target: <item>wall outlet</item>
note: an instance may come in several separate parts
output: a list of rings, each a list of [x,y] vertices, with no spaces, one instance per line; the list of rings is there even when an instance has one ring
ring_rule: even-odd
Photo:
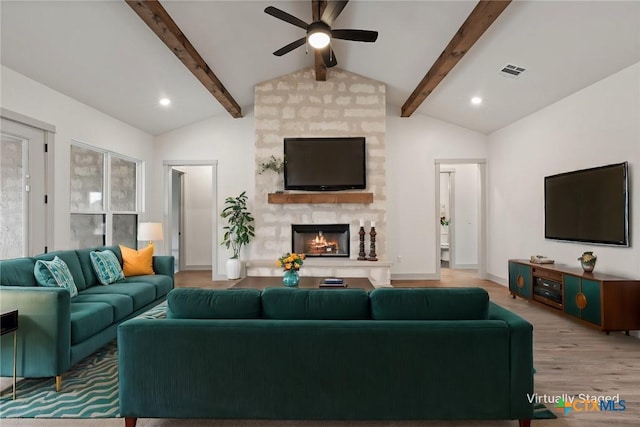
[[[399,263],[401,263],[401,256],[397,256],[396,258],[396,262]]]

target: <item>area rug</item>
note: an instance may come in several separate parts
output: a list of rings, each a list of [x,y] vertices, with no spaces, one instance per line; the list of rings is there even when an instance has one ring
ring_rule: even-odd
[[[113,418],[119,416],[117,356],[117,344],[115,340],[75,365],[69,372],[64,374],[62,389],[59,393],[55,391],[55,382],[53,378],[37,378],[20,380],[17,385],[17,399],[13,400],[5,393],[0,403],[0,418]],[[162,303],[137,317],[144,318],[161,318],[166,316],[166,303]]]
[[[112,418],[119,417],[118,375],[117,366],[117,342],[113,341],[76,365],[63,377],[63,389],[59,392],[55,392],[54,378],[26,379],[19,382],[17,388],[17,399],[13,400],[5,393],[0,403],[0,418],[66,418],[73,419],[102,418]],[[150,318],[160,318],[165,317],[167,303],[163,303],[137,317]],[[542,404],[537,404],[534,408],[534,419],[548,419],[557,417]]]

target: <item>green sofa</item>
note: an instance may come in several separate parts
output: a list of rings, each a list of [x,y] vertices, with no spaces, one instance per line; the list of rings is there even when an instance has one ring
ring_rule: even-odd
[[[154,275],[128,277],[122,281],[106,286],[100,284],[94,272],[89,255],[91,251],[109,249],[114,252],[122,265],[121,250],[115,246],[53,252],[36,256],[0,261],[0,308],[3,312],[18,308],[19,322],[17,349],[17,377],[56,377],[56,389],[60,390],[63,373],[75,364],[116,338],[117,326],[122,322],[148,310],[164,300],[174,285],[174,261],[172,256],[154,256],[153,261]],[[69,291],[62,287],[39,287],[34,275],[34,268],[37,260],[50,261],[56,256],[66,262],[79,292],[71,299]],[[13,345],[11,334],[2,337],[1,346],[0,372],[2,376],[13,376]]]
[[[211,290],[182,288],[171,291],[167,300],[167,319],[130,319],[118,327],[120,412],[127,426],[135,426],[137,418],[171,418],[359,420],[460,419],[518,419],[521,425],[528,425],[532,416],[532,406],[526,396],[533,393],[532,324],[511,312],[490,302],[487,292],[481,288],[421,289],[380,288],[370,292],[360,289],[291,289],[287,288]]]

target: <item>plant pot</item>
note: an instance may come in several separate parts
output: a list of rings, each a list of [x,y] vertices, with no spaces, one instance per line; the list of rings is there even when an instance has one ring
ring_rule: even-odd
[[[299,282],[299,275],[297,270],[288,270],[284,272],[284,273],[282,281],[283,281],[283,285],[289,287],[297,287]]]
[[[582,262],[581,265],[584,272],[588,272],[588,273],[593,271],[595,267],[595,262],[590,263],[586,263]]]
[[[241,277],[242,263],[239,258],[231,258],[227,260],[225,268],[227,277],[229,280],[238,279]]]

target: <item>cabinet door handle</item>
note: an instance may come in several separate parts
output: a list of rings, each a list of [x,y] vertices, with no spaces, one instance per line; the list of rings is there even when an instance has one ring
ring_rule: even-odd
[[[524,287],[525,283],[524,277],[521,275],[517,275],[516,279],[516,283],[517,287],[521,289]]]
[[[575,298],[577,307],[583,309],[587,307],[587,299],[585,295],[583,293],[579,292],[580,293],[577,293]]]

